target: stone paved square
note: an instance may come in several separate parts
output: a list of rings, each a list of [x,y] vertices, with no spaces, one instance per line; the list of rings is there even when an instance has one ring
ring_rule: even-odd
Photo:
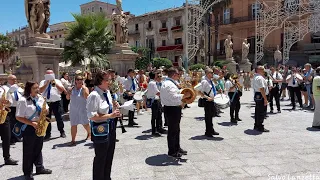
[[[318,175],[320,164],[319,140],[320,134],[311,128],[314,113],[304,110],[290,111],[289,101],[281,101],[282,114],[272,114],[265,122],[265,127],[272,132],[260,134],[253,130],[254,103],[252,99],[252,92],[245,91],[242,99],[240,115],[243,121],[232,127],[229,122],[229,109],[225,109],[221,118],[214,118],[214,127],[221,135],[213,138],[205,138],[204,133],[205,124],[203,120],[204,110],[197,107],[197,102],[190,104],[191,108],[183,110],[183,117],[181,123],[181,146],[188,151],[188,155],[183,157],[182,161],[175,161],[167,156],[167,144],[166,135],[157,138],[151,137],[150,126],[150,111],[137,117],[140,127],[131,128],[126,127],[128,133],[122,134],[120,128],[117,129],[117,137],[120,141],[116,145],[112,174],[113,180],[163,180],[170,179],[174,180],[183,179],[205,180],[222,179],[268,179],[285,176],[306,176],[312,174]],[[86,134],[82,127],[78,125],[78,143],[76,147],[69,147],[70,135],[70,124],[66,120],[65,127],[68,137],[65,139],[59,138],[55,123],[53,123],[53,139],[43,144],[44,166],[53,170],[53,175],[46,175],[34,176],[38,180],[87,180],[92,179],[92,161],[94,153],[91,141],[84,141]],[[0,179],[22,179],[22,143],[18,143],[11,148],[12,158],[19,160],[19,166],[3,166],[3,158],[0,159]]]

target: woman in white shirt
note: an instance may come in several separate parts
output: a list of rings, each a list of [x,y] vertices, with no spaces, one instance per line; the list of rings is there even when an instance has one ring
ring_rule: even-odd
[[[42,110],[43,103],[46,103],[44,99],[41,95],[38,95],[39,91],[39,87],[38,83],[28,81],[25,86],[24,96],[20,98],[17,104],[16,119],[25,125],[22,127],[23,133],[23,170],[25,179],[29,180],[33,180],[33,163],[36,167],[36,174],[51,174],[52,171],[44,168],[43,163],[42,151],[43,143],[43,137],[38,137],[35,132],[38,125],[39,116]],[[46,109],[45,112],[48,112],[48,104]]]
[[[63,72],[61,80],[61,82],[64,87],[67,91],[71,88],[71,84],[69,76],[67,72]],[[68,107],[70,102],[71,101],[66,98],[66,94],[63,92],[61,95],[63,106],[64,113],[67,113],[68,111]]]

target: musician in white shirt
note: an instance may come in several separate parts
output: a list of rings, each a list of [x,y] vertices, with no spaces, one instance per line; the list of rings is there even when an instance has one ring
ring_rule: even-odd
[[[162,76],[161,75],[160,73],[156,73],[150,72],[149,75],[150,81],[148,85],[147,97],[147,101],[152,104],[151,105],[152,114],[151,119],[151,123],[152,135],[155,136],[161,136],[160,132],[161,133],[164,133],[165,131],[162,126],[162,115],[160,97],[160,90],[158,86],[158,85],[161,81]]]
[[[273,87],[270,92],[269,95],[270,95],[269,99],[270,103],[270,113],[273,113],[273,99],[275,99],[278,112],[279,113],[281,113],[280,104],[280,98],[281,94],[280,90],[283,79],[282,75],[273,67],[271,67],[270,70],[270,75],[273,81]]]
[[[291,102],[293,107],[292,110],[295,110],[296,108],[295,95],[298,99],[298,103],[299,101],[300,108],[303,108],[302,102],[301,93],[299,86],[299,83],[303,81],[303,77],[298,73],[295,67],[292,67],[290,76],[288,75],[286,80],[288,84],[288,87],[290,92]]]
[[[124,87],[125,91],[124,95],[124,99],[128,100],[132,100],[135,93],[139,90],[139,86],[137,80],[134,78],[135,74],[135,73],[133,69],[129,69],[128,72],[128,76],[125,82],[124,83]],[[135,122],[134,121],[134,111],[129,111],[128,115],[129,121],[128,126],[130,126],[139,125]]]
[[[191,96],[189,93],[184,94],[181,94],[176,82],[179,78],[179,74],[177,69],[173,68],[169,68],[167,71],[168,75],[168,77],[162,84],[160,92],[161,96],[161,102],[164,107],[164,113],[168,120],[168,134],[167,138],[168,142],[168,155],[173,157],[176,158],[180,158],[182,154],[183,155],[187,154],[187,151],[183,150],[180,146],[180,123],[181,119],[182,103],[183,99],[188,98]]]
[[[205,116],[205,122],[206,126],[205,135],[208,137],[213,137],[213,135],[219,135],[219,133],[214,130],[213,126],[212,119],[215,115],[217,110],[214,104],[214,98],[216,94],[217,96],[217,91],[215,87],[215,85],[212,80],[213,76],[213,70],[209,68],[208,67],[205,71],[206,76],[204,80],[201,81],[202,88],[202,92],[204,95],[204,96],[206,99],[204,106]]]
[[[272,79],[268,73],[266,71],[264,75],[265,81],[265,91],[267,99],[269,100],[270,94],[271,91],[273,87],[273,83]],[[265,106],[265,118],[269,117],[267,114],[267,106]]]
[[[240,98],[242,95],[241,89],[238,89],[238,88],[236,84],[238,83],[236,82],[238,78],[237,76],[231,77],[231,74],[227,74],[226,79],[227,80],[225,86],[227,92],[230,100],[230,118],[231,123],[233,123],[237,124],[238,121],[242,121],[239,117],[239,113],[241,105],[240,102]],[[233,82],[230,81],[232,80]]]
[[[48,118],[51,118],[51,113],[52,111],[54,115],[56,120],[58,129],[60,132],[60,137],[64,138],[66,137],[64,129],[64,125],[62,117],[61,106],[61,94],[63,91],[66,95],[67,93],[66,89],[63,86],[60,80],[56,79],[55,80],[55,75],[51,69],[46,70],[45,79],[40,82],[40,93],[45,97],[49,107],[49,111]],[[47,130],[46,137],[45,135],[45,140],[49,139],[51,136],[51,123],[49,123]]]

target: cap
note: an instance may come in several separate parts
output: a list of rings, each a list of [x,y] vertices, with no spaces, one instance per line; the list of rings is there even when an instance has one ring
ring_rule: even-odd
[[[80,70],[78,70],[74,73],[77,74],[81,74],[83,72]]]

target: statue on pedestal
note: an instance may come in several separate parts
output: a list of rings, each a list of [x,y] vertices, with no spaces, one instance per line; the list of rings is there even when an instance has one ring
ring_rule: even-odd
[[[233,61],[233,44],[231,39],[231,35],[228,35],[227,38],[224,43],[225,50],[226,56],[226,60],[229,61]]]
[[[279,45],[277,45],[277,49],[274,53],[275,66],[276,65],[279,63],[281,63],[282,59],[282,54],[279,48]]]
[[[122,0],[116,0],[117,6],[120,12],[120,14],[116,14],[115,10],[113,13],[113,21],[120,25],[121,29],[120,38],[120,44],[128,43],[128,30],[127,23],[128,25],[129,16],[124,13],[122,7]],[[117,31],[116,29],[115,31]]]
[[[39,36],[45,37],[49,37],[49,36],[45,34],[47,29],[49,25],[50,15],[50,0],[25,0],[25,11],[27,20],[30,28],[34,35]]]
[[[249,61],[248,57],[250,45],[251,44],[247,42],[247,39],[244,39],[244,42],[242,44],[242,63],[245,63]]]
[[[121,13],[123,11],[122,6],[122,0],[116,0],[116,3],[119,10]]]

